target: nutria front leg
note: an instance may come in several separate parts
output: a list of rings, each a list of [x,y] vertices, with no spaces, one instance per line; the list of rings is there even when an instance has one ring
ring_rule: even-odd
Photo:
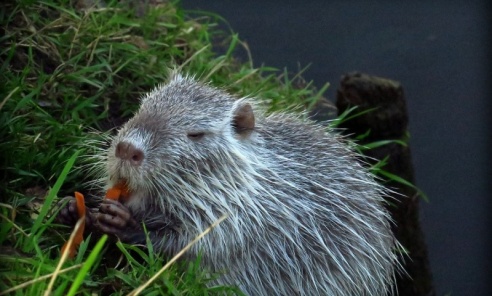
[[[94,215],[97,221],[96,226],[99,232],[114,236],[121,240],[122,242],[135,244],[138,243],[145,243],[145,234],[143,229],[139,222],[135,220],[129,209],[118,201],[108,199],[104,199],[100,205],[99,212]]]

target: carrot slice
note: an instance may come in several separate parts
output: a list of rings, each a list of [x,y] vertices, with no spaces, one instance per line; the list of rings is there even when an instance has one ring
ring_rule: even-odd
[[[116,184],[111,188],[108,189],[106,193],[106,198],[114,200],[119,200],[121,199],[122,201],[126,200],[129,196],[129,192],[127,184],[125,180],[122,180]]]
[[[85,217],[86,211],[86,209],[84,199],[84,195],[79,192],[75,192],[74,194],[76,199],[77,204],[77,208],[79,216],[80,217]]]
[[[118,188],[114,187],[113,187],[109,189],[108,189],[105,196],[107,199],[118,200],[120,198],[122,190]]]
[[[77,250],[83,239],[83,235],[85,227],[85,219],[86,211],[83,194],[79,193],[80,192],[75,192],[75,196],[76,200],[78,216],[79,216],[79,220],[83,219],[82,223],[78,230],[75,234],[74,238],[69,250],[68,249],[69,255],[68,253],[69,258],[72,258],[76,256]],[[62,248],[62,253],[64,253],[68,245],[68,241],[67,243],[66,241]]]

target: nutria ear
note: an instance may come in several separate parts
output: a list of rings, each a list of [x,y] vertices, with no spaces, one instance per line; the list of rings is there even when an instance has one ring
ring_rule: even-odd
[[[235,110],[233,116],[232,125],[236,134],[243,138],[249,136],[254,129],[255,125],[255,118],[251,104],[245,103],[238,106]]]

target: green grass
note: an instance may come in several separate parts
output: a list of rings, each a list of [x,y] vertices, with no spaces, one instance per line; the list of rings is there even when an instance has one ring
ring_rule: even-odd
[[[2,5],[0,12],[2,25],[0,55],[0,110],[1,194],[0,212],[1,272],[0,291],[15,288],[9,295],[42,295],[47,290],[56,295],[127,294],[153,276],[168,261],[153,254],[151,247],[144,250],[131,246],[117,245],[124,260],[115,263],[108,255],[107,248],[115,248],[104,240],[90,243],[90,237],[81,245],[77,257],[64,263],[59,274],[53,275],[60,261],[60,248],[69,235],[69,229],[53,223],[52,205],[62,196],[72,195],[75,190],[83,192],[89,189],[83,181],[91,178],[81,167],[88,148],[84,143],[103,139],[96,131],[107,131],[124,122],[136,108],[140,95],[166,80],[166,69],[176,66],[239,95],[253,95],[263,99],[273,111],[299,105],[310,109],[326,89],[328,84],[318,90],[309,82],[303,81],[301,73],[293,74],[268,67],[252,68],[252,60],[240,61],[233,57],[238,48],[246,49],[237,35],[220,31],[217,25],[220,17],[205,13],[192,18],[175,3],[167,3],[150,9],[144,17],[138,17],[132,9],[115,1],[84,11],[70,6],[71,1],[44,1],[18,0]],[[176,262],[143,292],[147,295],[208,295],[241,294],[236,289],[227,287],[206,287],[207,282],[218,275],[207,275],[197,262]]]

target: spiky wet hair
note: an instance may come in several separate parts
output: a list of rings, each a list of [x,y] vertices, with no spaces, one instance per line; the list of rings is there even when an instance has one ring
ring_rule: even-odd
[[[144,97],[136,114],[117,134],[108,153],[107,170],[111,183],[123,178],[127,180],[133,195],[127,206],[147,224],[172,217],[180,225],[170,234],[151,238],[157,250],[173,255],[223,214],[229,214],[228,218],[195,246],[189,254],[190,258],[202,251],[202,262],[212,270],[226,272],[214,283],[238,285],[246,294],[254,295],[384,295],[391,289],[397,260],[393,250],[397,244],[390,230],[390,218],[383,205],[385,191],[359,162],[357,156],[338,134],[301,116],[284,113],[266,114],[252,99],[236,98],[221,90],[174,72],[167,83],[156,88]],[[139,166],[132,166],[115,157],[115,146],[122,141],[128,142],[144,152],[145,158]]]

